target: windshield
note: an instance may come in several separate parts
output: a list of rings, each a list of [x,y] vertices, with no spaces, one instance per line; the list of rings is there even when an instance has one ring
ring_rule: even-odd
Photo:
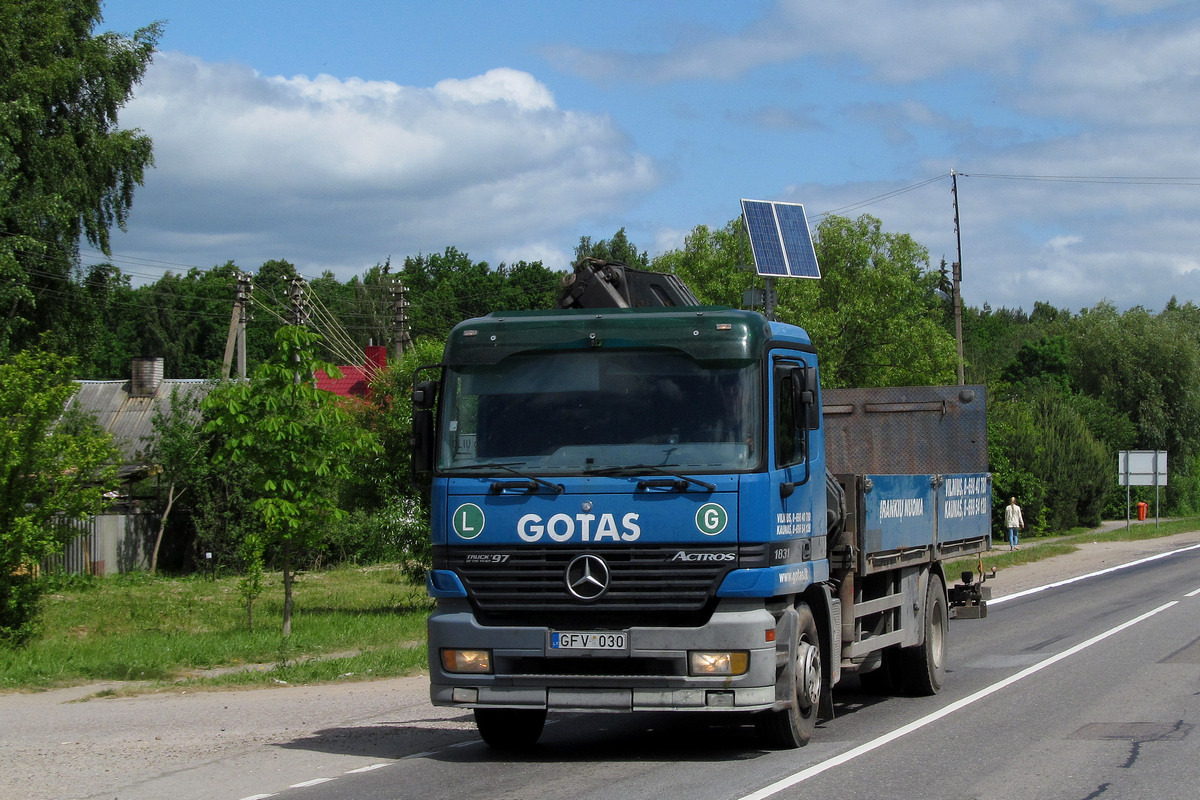
[[[590,351],[583,352],[518,354],[493,365],[475,365],[447,369],[438,469],[481,474],[512,472],[513,467],[545,474],[578,474],[632,467],[667,467],[700,472],[746,471],[757,463],[761,449],[759,370],[756,365],[716,368],[705,367],[687,355],[671,351]]]

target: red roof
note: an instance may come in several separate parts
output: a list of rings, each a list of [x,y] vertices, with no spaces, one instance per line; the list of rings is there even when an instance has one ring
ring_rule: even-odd
[[[365,368],[360,366],[340,366],[339,369],[344,377],[337,379],[330,378],[323,370],[318,370],[316,374],[318,388],[335,393],[340,396],[365,398],[368,392],[368,380]]]
[[[343,377],[339,379],[332,379],[324,371],[318,370],[316,374],[318,388],[329,391],[344,397],[370,398],[370,389],[369,385],[375,374],[386,366],[386,348],[379,346],[368,346],[365,350],[364,364],[356,366],[338,366]]]

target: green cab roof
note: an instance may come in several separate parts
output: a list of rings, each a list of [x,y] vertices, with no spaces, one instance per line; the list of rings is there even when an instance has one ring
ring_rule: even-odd
[[[446,344],[443,362],[448,366],[494,364],[511,355],[521,352],[602,349],[655,349],[680,351],[701,362],[748,362],[758,360],[772,342],[808,348],[811,343],[805,331],[798,327],[769,322],[759,313],[720,307],[657,307],[653,308],[626,309],[499,312],[464,321],[452,330]]]

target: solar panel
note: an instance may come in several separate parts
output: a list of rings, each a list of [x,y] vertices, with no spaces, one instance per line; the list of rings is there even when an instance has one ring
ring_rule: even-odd
[[[758,274],[765,276],[819,278],[820,272],[802,204],[772,202],[742,199],[743,213]]]

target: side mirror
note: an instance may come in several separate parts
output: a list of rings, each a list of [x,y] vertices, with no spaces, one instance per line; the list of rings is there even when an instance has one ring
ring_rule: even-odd
[[[819,381],[816,367],[794,367],[791,372],[791,381],[794,394],[793,410],[796,416],[795,423],[798,428],[804,430],[815,430],[821,427],[821,409],[818,401],[819,395]]]
[[[412,467],[414,472],[432,472],[436,447],[434,441],[437,382],[430,380],[415,382],[412,394],[413,409],[412,422]]]
[[[437,382],[432,380],[423,380],[415,383],[412,395],[413,408],[427,410],[433,409],[436,405]]]

